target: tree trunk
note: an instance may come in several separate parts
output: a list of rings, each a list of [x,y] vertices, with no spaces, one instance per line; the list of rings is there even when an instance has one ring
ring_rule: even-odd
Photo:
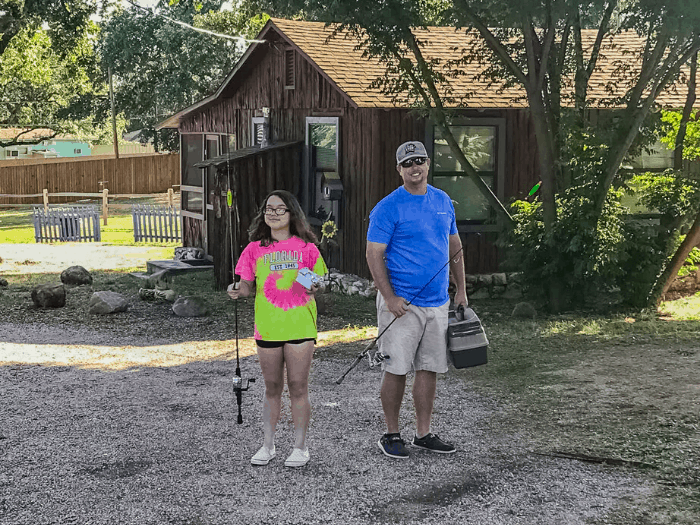
[[[690,230],[665,269],[657,281],[657,285],[651,295],[649,304],[658,306],[663,296],[669,289],[692,249],[696,246],[700,245],[700,213],[699,211]]]
[[[676,138],[674,150],[674,168],[678,170],[682,169],[684,145],[687,127],[696,99],[696,90],[697,60],[698,56],[696,53],[691,60],[690,69],[690,76],[688,82],[688,92],[680,123],[678,132]]]

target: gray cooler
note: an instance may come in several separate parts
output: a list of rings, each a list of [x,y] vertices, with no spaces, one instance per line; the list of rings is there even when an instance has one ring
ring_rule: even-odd
[[[472,309],[460,307],[456,311],[450,308],[448,318],[447,343],[449,355],[454,366],[459,369],[487,364],[487,350],[489,343],[480,321],[478,317]]]

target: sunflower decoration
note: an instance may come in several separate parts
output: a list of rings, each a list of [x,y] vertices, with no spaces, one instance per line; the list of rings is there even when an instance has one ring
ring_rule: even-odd
[[[336,224],[333,220],[326,220],[321,227],[322,238],[333,239],[338,231]]]

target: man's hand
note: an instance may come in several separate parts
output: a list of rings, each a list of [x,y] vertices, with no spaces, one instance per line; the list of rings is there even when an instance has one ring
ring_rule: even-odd
[[[468,301],[466,293],[466,291],[462,290],[460,291],[458,290],[455,295],[454,302],[455,309],[459,307],[461,305],[465,307],[465,308],[468,307]]]
[[[399,296],[394,295],[386,300],[385,298],[386,307],[395,317],[399,318],[403,316],[408,310],[408,305],[405,299]]]

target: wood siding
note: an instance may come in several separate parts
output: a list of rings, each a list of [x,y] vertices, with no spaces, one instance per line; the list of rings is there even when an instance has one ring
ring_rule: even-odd
[[[43,189],[47,189],[49,193],[74,192],[79,193],[99,193],[104,188],[98,182],[107,181],[104,187],[109,189],[110,194],[146,194],[166,192],[170,188],[180,184],[179,154],[155,154],[157,155],[134,156],[117,159],[113,158],[90,159],[90,157],[78,158],[67,158],[44,160],[40,163],[0,167],[0,194],[22,195],[42,193]],[[42,198],[22,199],[0,197],[0,204],[35,203],[43,202]],[[51,203],[62,203],[74,201],[85,197],[51,197]]]
[[[338,238],[341,248],[341,271],[369,277],[365,252],[369,213],[376,203],[402,183],[395,167],[395,150],[404,140],[426,140],[426,120],[415,111],[407,109],[357,108],[316,68],[296,52],[296,89],[284,89],[285,76],[284,45],[265,47],[255,52],[224,92],[221,100],[183,119],[180,124],[180,132],[235,134],[237,149],[251,146],[251,117],[262,116],[262,107],[270,108],[270,137],[272,141],[299,141],[305,139],[305,121],[307,117],[331,116],[340,117],[340,175],[344,189],[342,211],[342,228]],[[471,118],[503,118],[506,126],[504,203],[526,196],[528,191],[538,180],[536,146],[530,116],[525,110],[463,110],[459,115]],[[240,207],[241,221],[250,220],[257,201],[275,187],[289,189],[292,185],[292,176],[296,177],[296,190],[301,179],[301,150],[295,163],[269,164],[265,168],[243,161],[236,168],[241,185],[240,199],[250,201]],[[499,256],[494,234],[474,234],[462,235],[465,246],[465,265],[467,273],[482,273],[498,271]]]

